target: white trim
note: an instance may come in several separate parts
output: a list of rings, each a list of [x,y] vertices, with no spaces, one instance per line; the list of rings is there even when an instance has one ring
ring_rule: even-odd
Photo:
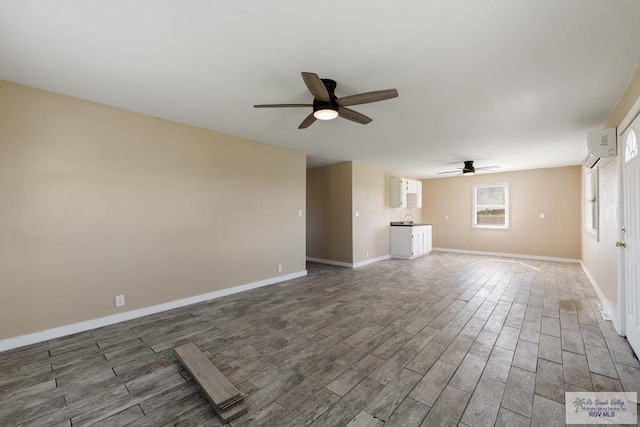
[[[385,255],[383,256],[369,259],[353,264],[353,268],[357,268],[361,267],[380,261],[386,260],[391,258],[391,255]]]
[[[416,255],[409,255],[411,256],[403,255],[397,255],[397,254],[389,256],[392,258],[397,259],[412,260],[424,256],[428,255],[431,251],[430,252],[426,252]]]
[[[624,160],[622,153],[626,153],[626,142],[621,137],[625,133],[640,114],[640,96],[635,102],[631,109],[627,113],[617,128],[618,138],[618,151],[620,154],[618,174],[619,196],[618,210],[620,214],[618,225],[619,230],[626,220],[625,215],[625,203],[626,195],[624,189],[624,175],[627,164]],[[626,336],[626,327],[627,323],[626,314],[626,302],[627,296],[626,289],[625,252],[620,250],[617,257],[618,261],[617,306],[617,314],[613,319],[616,332],[622,336]],[[620,231],[619,236],[620,241],[625,240],[624,232]],[[594,288],[598,289],[594,283]]]
[[[509,191],[509,183],[484,184],[472,184],[472,228],[477,229],[487,229],[506,230],[510,229],[510,214]],[[477,188],[488,188],[491,187],[505,187],[505,225],[489,225],[477,224]],[[502,206],[500,205],[489,205],[492,206]]]
[[[600,240],[600,192],[600,183],[599,170],[598,168],[590,169],[583,168],[583,188],[584,192],[583,196],[584,204],[582,207],[584,210],[584,232],[592,236],[598,243]],[[589,209],[590,205],[589,199],[593,199],[595,204],[595,221],[592,214],[592,210]],[[596,226],[596,228],[592,228],[591,225],[595,222]],[[595,183],[592,182],[595,175]],[[595,187],[591,184],[595,184]]]
[[[311,257],[306,257],[307,261],[325,264],[338,266],[350,268],[353,268],[353,264],[339,261],[323,259]]]
[[[0,352],[65,336],[137,318],[218,298],[229,295],[302,277],[307,275],[307,270],[297,272],[262,280],[255,282],[215,291],[208,293],[169,302],[113,315],[81,322],[16,337],[0,340]]]
[[[582,268],[584,272],[598,296],[606,312],[611,316],[613,325],[617,333],[622,336],[620,328],[620,316],[625,314],[618,311],[614,310],[615,304],[610,301],[605,297],[596,281],[590,273],[582,261],[580,263]],[[613,315],[615,312],[615,316]]]
[[[434,247],[433,251],[447,252],[467,254],[476,255],[482,255],[504,257],[511,258],[526,259],[530,259],[546,261],[562,262],[573,263],[578,263],[582,262],[578,259],[562,258],[520,254],[516,254],[497,252],[476,251],[455,249],[444,248],[440,248]]]
[[[617,268],[618,272],[617,281],[617,307],[616,316],[614,324],[617,333],[622,336],[626,336],[626,287],[625,252],[621,247],[617,252]],[[618,171],[618,214],[617,223],[618,237],[619,241],[624,241],[626,233],[622,230],[626,220],[625,204],[626,194],[624,188],[624,173],[627,166],[621,155],[617,160],[619,166]],[[618,152],[622,153],[625,148],[625,141],[619,137],[618,140]],[[640,109],[640,97],[636,103]],[[628,128],[633,121],[631,121],[627,127]],[[596,280],[592,280],[592,285],[595,281]],[[615,302],[612,306],[616,306]]]
[[[353,269],[362,267],[373,263],[391,258],[391,255],[385,255],[380,257],[369,259],[356,263],[348,263],[339,261],[310,257],[306,257],[307,261],[319,263],[323,264],[332,265],[349,268],[353,268]]]

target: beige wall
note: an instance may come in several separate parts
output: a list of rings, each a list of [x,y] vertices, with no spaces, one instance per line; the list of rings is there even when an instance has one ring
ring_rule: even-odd
[[[620,195],[620,183],[621,163],[623,159],[622,141],[619,141],[619,154],[613,161],[603,168],[599,168],[600,226],[599,240],[590,234],[583,231],[582,248],[582,258],[584,266],[596,283],[606,308],[612,316],[616,329],[620,332],[620,317],[624,314],[618,307],[618,257],[620,249],[615,247],[615,242],[621,239],[620,230],[622,225],[618,216],[618,209],[621,204]],[[638,69],[626,90],[616,106],[607,122],[603,127],[618,127],[640,97],[640,69]]]
[[[336,261],[344,263],[352,263],[353,258],[351,209],[352,197],[352,162],[344,162],[336,164],[307,170],[307,236],[306,255],[313,258]]]
[[[581,169],[580,166],[532,170],[504,173],[496,173],[423,180],[423,220],[433,224],[433,246],[438,248],[574,259],[580,259],[580,209]],[[508,183],[510,200],[510,228],[506,230],[496,230],[472,228],[472,185],[488,183]],[[540,213],[546,214],[544,220],[539,217]]]
[[[0,81],[0,290],[0,339],[11,337],[123,312],[114,307],[114,295],[125,294],[127,311],[278,276],[276,264],[284,264],[283,275],[304,270],[305,218],[296,215],[305,203],[305,154]]]
[[[356,162],[346,162],[328,166],[309,169],[307,173],[307,257],[350,264],[358,264],[367,260],[389,255],[389,221],[403,220],[407,213],[412,213],[415,222],[421,222],[421,209],[390,208],[390,178],[396,176],[406,176]],[[358,209],[358,217],[354,216]]]
[[[402,174],[394,173],[368,165],[354,162],[353,167],[353,206],[351,214],[353,221],[353,260],[354,264],[389,255],[390,251],[390,221],[399,221],[404,220],[406,214],[410,213],[413,217],[414,222],[422,222],[422,209],[416,208],[410,209],[390,207],[390,181],[392,177],[399,177],[412,178]],[[355,216],[356,209],[359,215]]]

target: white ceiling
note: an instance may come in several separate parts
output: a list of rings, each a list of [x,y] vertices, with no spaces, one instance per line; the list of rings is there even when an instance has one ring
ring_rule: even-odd
[[[351,159],[420,178],[434,177],[438,171],[455,169],[463,160],[475,160],[475,166],[500,165],[503,171],[579,164],[586,154],[586,131],[601,128],[632,77],[640,56],[640,0],[413,0],[397,1],[367,0],[307,2],[296,0],[265,0],[229,1],[193,0],[168,1],[150,0],[0,0],[0,78],[34,87],[307,152],[309,167]],[[336,96],[397,87],[399,98],[352,108],[374,119],[366,127],[343,119],[316,123],[304,131],[296,128],[310,109],[253,109],[255,103],[307,103],[312,101],[299,72],[306,70],[337,81]]]

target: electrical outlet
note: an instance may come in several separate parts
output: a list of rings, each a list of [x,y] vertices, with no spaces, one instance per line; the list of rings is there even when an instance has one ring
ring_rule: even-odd
[[[125,305],[125,296],[123,295],[119,295],[115,297],[115,306],[116,308],[121,307]]]
[[[277,272],[279,272],[279,273],[283,271],[283,266],[281,265],[277,265]]]
[[[303,215],[303,211],[304,210],[300,209],[298,211],[298,217],[302,217]]]
[[[369,253],[367,250],[366,255],[367,260],[369,257]]]
[[[539,217],[542,219],[546,218],[545,217],[545,214],[544,213],[540,213]]]

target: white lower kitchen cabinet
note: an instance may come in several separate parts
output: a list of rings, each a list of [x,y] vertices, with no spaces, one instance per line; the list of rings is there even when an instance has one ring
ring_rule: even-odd
[[[432,225],[415,225],[411,226],[391,226],[390,247],[391,245],[391,257],[395,258],[412,259],[429,253],[432,249]]]

